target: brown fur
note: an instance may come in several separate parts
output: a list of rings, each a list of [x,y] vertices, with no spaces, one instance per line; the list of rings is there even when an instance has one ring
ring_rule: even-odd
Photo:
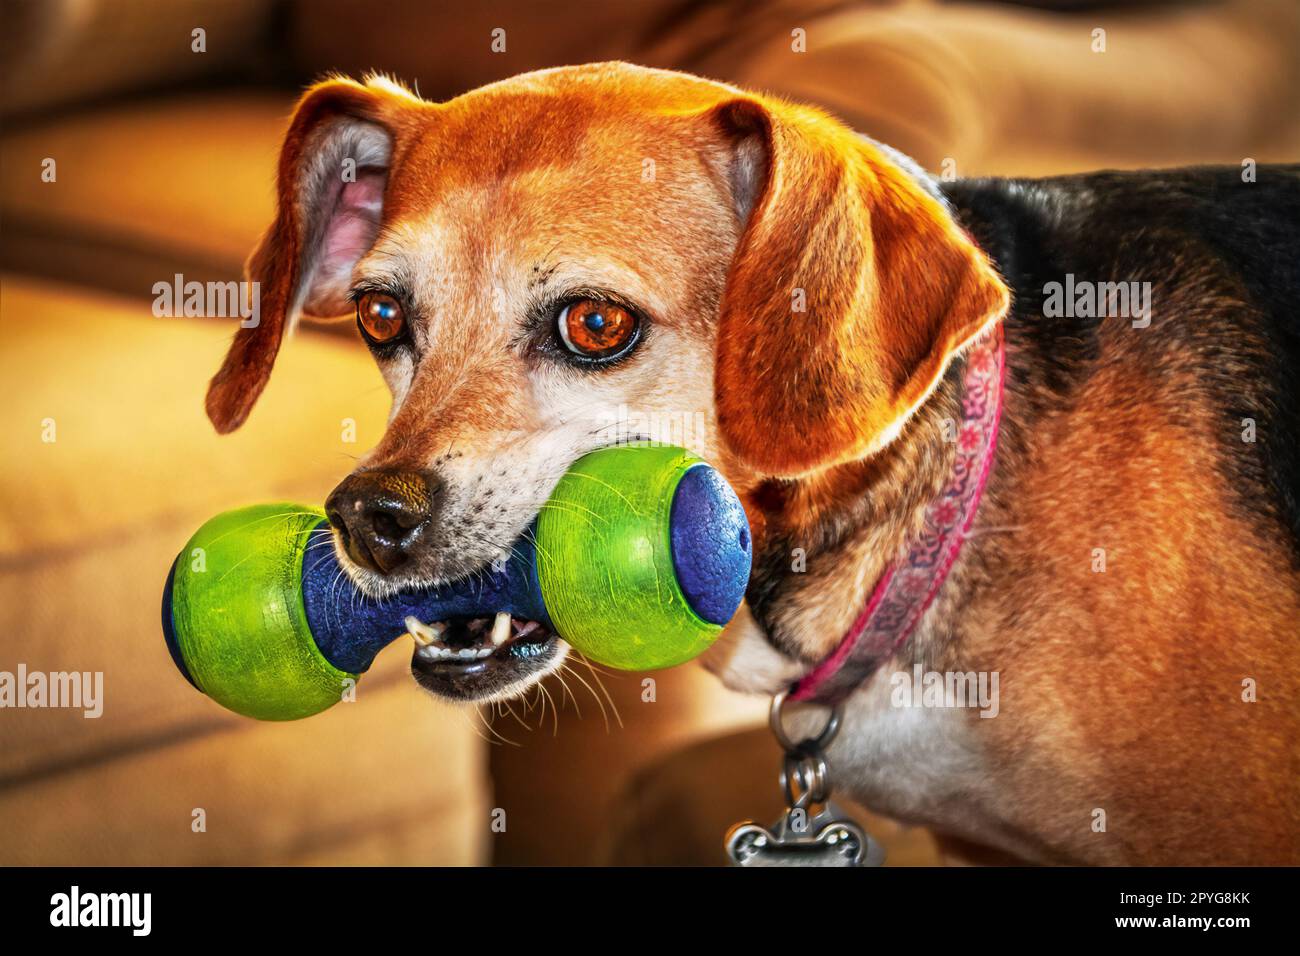
[[[954,353],[1007,310],[1008,292],[979,251],[939,211],[938,202],[915,187],[869,143],[814,110],[743,100],[727,104],[719,113],[725,124],[739,133],[754,131],[764,139],[769,166],[761,194],[735,255],[719,320],[716,392],[720,426],[730,448],[767,475],[797,475],[865,456],[881,447],[931,391]],[[796,291],[816,306],[811,321],[804,321],[792,304]]]
[[[1295,864],[1300,858],[1300,714],[1294,706],[1300,682],[1295,665],[1300,624],[1300,581],[1277,534],[1262,536],[1256,522],[1238,514],[1216,461],[1217,449],[1203,442],[1216,413],[1188,382],[1158,381],[1124,358],[1124,337],[1119,331],[1103,338],[1109,359],[1070,410],[1031,434],[1010,426],[980,526],[1005,529],[976,542],[963,583],[947,600],[962,604],[963,641],[935,652],[940,667],[959,658],[963,669],[1001,670],[1003,708],[1014,708],[1015,721],[985,720],[987,744],[1017,830],[1047,835],[1039,854],[1049,862],[1205,865]],[[1203,303],[1172,289],[1163,310],[1188,322]],[[1107,811],[1106,835],[1077,826],[1096,807]],[[1106,572],[1095,573],[1089,556],[1094,547],[1106,548]],[[1258,701],[1242,701],[1245,678],[1256,681]]]

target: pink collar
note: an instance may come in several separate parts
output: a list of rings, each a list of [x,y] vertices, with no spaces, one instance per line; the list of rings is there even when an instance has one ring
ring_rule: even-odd
[[[957,437],[957,452],[951,476],[926,509],[923,527],[905,555],[892,563],[881,576],[864,609],[832,653],[795,684],[789,699],[834,704],[844,699],[884,662],[901,648],[937,594],[958,555],[974,519],[993,462],[1002,410],[1005,367],[1002,323],[971,345],[966,357],[961,425]]]

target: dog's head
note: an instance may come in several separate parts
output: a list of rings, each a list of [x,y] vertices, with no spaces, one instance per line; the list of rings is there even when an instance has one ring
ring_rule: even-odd
[[[823,114],[692,77],[616,63],[526,74],[435,105],[383,80],[329,80],[312,88],[298,104],[280,156],[278,216],[247,265],[262,291],[260,325],[240,330],[208,393],[207,411],[220,432],[239,427],[262,391],[285,333],[301,315],[324,318],[353,315],[394,397],[386,435],[328,500],[340,559],[361,588],[373,594],[470,575],[503,555],[530,524],[567,466],[590,450],[676,426],[671,438],[717,464],[744,496],[772,479],[802,479],[882,449],[933,388],[953,354],[1005,308],[1005,291],[982,256],[952,224],[939,203],[877,148]],[[468,663],[415,658],[419,683],[446,696],[475,700],[515,693],[560,664],[566,649],[556,637],[518,621],[495,653]],[[455,622],[439,635],[453,646],[489,642],[492,622]]]

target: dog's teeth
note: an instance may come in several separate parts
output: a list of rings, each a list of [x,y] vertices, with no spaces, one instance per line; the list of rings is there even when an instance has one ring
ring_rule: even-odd
[[[404,623],[408,632],[420,647],[429,647],[433,642],[431,638],[427,633],[425,625],[414,616],[410,615],[405,618]]]
[[[441,644],[442,635],[446,627],[445,623],[437,622],[426,624],[413,615],[405,617],[404,623],[408,632],[420,647],[429,647]]]
[[[491,642],[494,648],[499,647],[511,636],[511,616],[508,612],[500,611],[496,615],[491,636]]]

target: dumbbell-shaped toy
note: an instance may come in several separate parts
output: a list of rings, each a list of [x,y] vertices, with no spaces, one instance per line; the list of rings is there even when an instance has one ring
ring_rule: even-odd
[[[438,587],[373,600],[357,589],[339,565],[322,511],[291,504],[262,504],[222,513],[201,526],[174,562],[162,595],[162,623],[167,646],[178,669],[195,687],[230,710],[258,719],[285,720],[314,715],[335,703],[384,647],[406,632],[408,615],[425,622],[490,618],[504,610],[514,619],[539,622],[595,662],[626,670],[656,669],[682,663],[705,651],[738,608],[748,581],[751,556],[749,527],[736,494],[717,471],[682,448],[625,444],[582,456],[561,479],[529,532],[516,541],[507,559],[472,576]]]

